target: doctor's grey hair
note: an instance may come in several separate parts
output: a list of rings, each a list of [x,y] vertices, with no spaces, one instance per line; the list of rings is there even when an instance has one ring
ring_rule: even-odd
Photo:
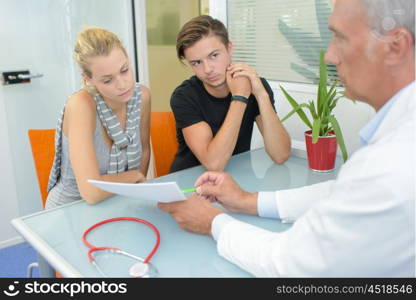
[[[379,36],[382,36],[394,29],[402,27],[407,29],[412,36],[414,45],[415,41],[415,0],[361,0],[359,1],[364,8],[368,18],[368,23],[371,30]]]

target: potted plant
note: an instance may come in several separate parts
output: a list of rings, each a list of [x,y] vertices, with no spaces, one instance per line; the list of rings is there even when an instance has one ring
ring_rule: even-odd
[[[284,88],[280,86],[281,89],[286,98],[294,109],[281,120],[283,122],[296,113],[309,129],[305,133],[305,137],[307,152],[309,168],[316,171],[326,172],[331,171],[334,167],[337,148],[337,144],[339,145],[344,162],[347,160],[347,153],[340,126],[332,111],[335,107],[342,94],[337,91],[337,81],[334,81],[329,88],[327,84],[327,66],[324,61],[324,51],[320,50],[319,78],[319,82],[316,102],[312,101],[300,104],[290,96]],[[312,119],[311,121],[304,112],[304,108],[308,110]]]

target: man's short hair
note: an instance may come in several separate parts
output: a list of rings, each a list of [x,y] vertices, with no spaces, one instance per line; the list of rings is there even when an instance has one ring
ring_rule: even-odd
[[[223,44],[227,47],[229,43],[228,32],[223,23],[222,22],[207,15],[203,15],[196,17],[192,18],[191,20],[184,24],[182,28],[178,34],[177,39],[176,45],[177,55],[180,60],[184,59],[184,51],[193,45],[198,41],[203,38],[211,35],[218,36]]]
[[[360,1],[367,15],[368,24],[371,30],[379,36],[382,36],[394,29],[402,27],[409,31],[413,38],[413,44],[415,41],[415,0],[360,0]]]

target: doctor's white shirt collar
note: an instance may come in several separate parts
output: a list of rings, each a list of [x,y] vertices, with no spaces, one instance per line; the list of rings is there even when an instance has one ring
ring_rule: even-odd
[[[415,84],[415,80],[409,84],[394,95],[391,99],[387,101],[371,120],[363,127],[359,133],[360,143],[364,146],[369,144],[372,138],[385,117],[393,105],[396,99],[399,98],[402,93],[406,90],[412,88]]]

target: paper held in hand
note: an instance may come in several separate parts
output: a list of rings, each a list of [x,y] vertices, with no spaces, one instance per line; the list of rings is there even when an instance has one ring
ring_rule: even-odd
[[[155,202],[172,202],[176,201],[185,200],[186,198],[179,188],[176,182],[150,183],[134,183],[136,184],[110,182],[93,180],[88,180],[88,182],[98,187],[103,190],[116,194],[139,199],[147,200]]]

